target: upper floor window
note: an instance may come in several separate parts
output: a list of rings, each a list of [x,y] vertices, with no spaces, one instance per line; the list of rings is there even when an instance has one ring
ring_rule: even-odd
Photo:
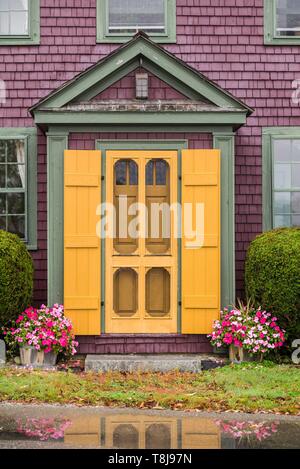
[[[143,31],[153,38],[154,41],[163,43],[176,42],[176,0],[97,0],[97,38],[98,42],[124,42],[130,39],[133,35],[139,31]]]
[[[295,44],[300,44],[300,0],[265,0],[265,44],[286,44],[290,45]]]
[[[269,135],[264,136],[263,168],[264,218],[264,228],[269,229],[281,227],[300,226],[300,127],[296,135],[297,129],[275,129],[270,130]]]
[[[0,0],[0,45],[35,44],[39,43],[39,0]]]

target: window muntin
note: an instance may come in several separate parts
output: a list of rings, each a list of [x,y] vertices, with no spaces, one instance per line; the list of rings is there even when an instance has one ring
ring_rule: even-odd
[[[299,0],[275,0],[276,10],[276,24],[275,22],[276,30],[276,36],[283,37],[287,37],[300,36],[300,4]]]
[[[300,139],[274,139],[273,142],[273,224],[274,228],[286,226],[300,226]]]
[[[165,34],[165,0],[108,0],[108,29],[109,33],[131,34],[141,30],[153,34],[158,33]]]
[[[2,138],[0,141],[0,228],[18,235],[22,239],[27,240],[26,225],[26,174],[26,149],[25,140],[15,139],[7,140]]]

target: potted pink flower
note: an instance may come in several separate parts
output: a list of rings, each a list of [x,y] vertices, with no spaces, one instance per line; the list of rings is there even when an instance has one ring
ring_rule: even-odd
[[[276,349],[282,347],[285,341],[285,332],[279,327],[277,318],[270,313],[261,310],[260,308],[256,309],[248,303],[246,306],[239,302],[239,306],[235,307],[231,310],[225,309],[221,313],[221,319],[214,322],[213,331],[209,337],[213,346],[220,348],[225,346],[229,346],[229,354],[231,362],[239,362],[255,360],[259,358],[261,360],[263,356]]]
[[[72,323],[64,314],[64,306],[55,304],[51,309],[42,304],[40,309],[31,308],[26,309],[10,327],[4,329],[5,340],[8,345],[13,346],[17,345],[20,350],[20,356],[22,365],[27,365],[40,366],[47,365],[52,366],[56,364],[58,353],[67,356],[73,356],[76,352],[76,348],[78,344],[75,340]]]

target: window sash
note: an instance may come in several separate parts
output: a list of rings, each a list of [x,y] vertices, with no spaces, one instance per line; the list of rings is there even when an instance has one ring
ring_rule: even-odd
[[[274,24],[274,37],[281,39],[287,38],[288,39],[300,37],[300,35],[279,34],[282,32],[282,33],[287,32],[285,33],[292,32],[300,32],[300,24],[296,27],[279,27],[278,20],[278,15],[280,7],[279,4],[278,0],[274,0],[274,16],[273,20]],[[297,11],[297,15],[299,15],[299,22],[300,20],[300,8],[298,13]],[[287,8],[286,13],[287,14],[289,10]],[[299,7],[300,7],[300,3],[299,2]]]
[[[105,4],[106,15],[106,35],[108,36],[112,35],[113,36],[131,36],[140,29],[146,32],[152,31],[148,34],[154,35],[163,36],[167,36],[168,26],[168,0],[164,0],[164,18],[165,20],[164,25],[154,26],[150,26],[145,25],[141,26],[137,25],[111,26],[110,23],[110,15],[109,0],[104,0]],[[154,31],[157,30],[157,32]]]
[[[13,37],[11,38],[17,37],[26,38],[30,37],[31,21],[31,1],[27,0],[27,8],[21,9],[17,9],[1,10],[0,8],[0,15],[6,13],[7,18],[8,22],[8,32],[4,33],[1,33],[1,28],[0,31],[0,37]],[[23,32],[12,31],[13,24],[14,18],[13,20],[13,15],[17,13],[21,13],[25,14],[26,18],[26,32],[22,33]],[[1,25],[1,17],[0,19],[0,27]]]
[[[97,43],[124,43],[131,39],[138,30],[142,30],[151,37],[154,42],[159,43],[176,43],[176,0],[164,0],[164,22],[163,29],[161,29],[161,24],[159,24],[159,16],[157,19],[157,24],[153,26],[149,20],[149,24],[141,25],[126,25],[111,24],[111,28],[109,22],[109,9],[108,0],[97,0]]]
[[[295,165],[299,167],[299,173],[300,171],[300,161],[293,161],[292,158],[288,161],[283,161],[281,162],[275,161],[275,146],[277,141],[282,140],[299,141],[300,144],[300,138],[289,138],[284,136],[281,138],[272,138],[271,152],[272,172],[272,224],[274,228],[285,226],[299,226],[293,224],[293,217],[300,218],[300,208],[295,212],[292,211],[292,193],[300,193],[300,185],[298,186],[292,187],[292,178],[291,181],[291,185],[284,186],[281,188],[275,187],[275,167],[282,165],[290,165],[290,170],[292,173],[292,165]],[[276,195],[281,193],[286,193],[290,195],[289,211],[277,211],[275,201]],[[286,224],[277,224],[277,220],[281,217],[285,217],[284,218],[290,221]]]
[[[0,214],[1,218],[2,216],[6,217],[6,229],[8,224],[8,216],[25,216],[24,225],[24,238],[21,239],[27,243],[28,241],[28,166],[27,162],[28,158],[27,159],[28,149],[28,141],[27,137],[21,136],[17,136],[13,135],[15,136],[0,137],[0,141],[14,141],[16,140],[24,142],[24,164],[21,164],[25,167],[24,187],[20,188],[11,188],[7,187],[3,188],[0,187],[0,194],[24,194],[25,196],[24,206],[25,206],[25,214],[9,214],[11,213]],[[0,163],[1,166],[5,166],[7,172],[7,166],[19,163],[8,162],[7,161]]]

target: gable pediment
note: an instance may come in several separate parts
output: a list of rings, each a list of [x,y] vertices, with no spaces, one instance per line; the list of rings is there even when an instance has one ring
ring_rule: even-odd
[[[60,109],[71,104],[93,101],[103,93],[119,81],[133,73],[137,68],[141,67],[153,76],[162,81],[178,94],[187,99],[230,111],[231,110],[243,112],[249,115],[253,110],[249,107],[209,80],[203,75],[189,66],[172,54],[153,42],[143,33],[138,33],[131,41],[117,49],[94,65],[64,84],[34,105],[30,110],[33,115],[40,110]]]

